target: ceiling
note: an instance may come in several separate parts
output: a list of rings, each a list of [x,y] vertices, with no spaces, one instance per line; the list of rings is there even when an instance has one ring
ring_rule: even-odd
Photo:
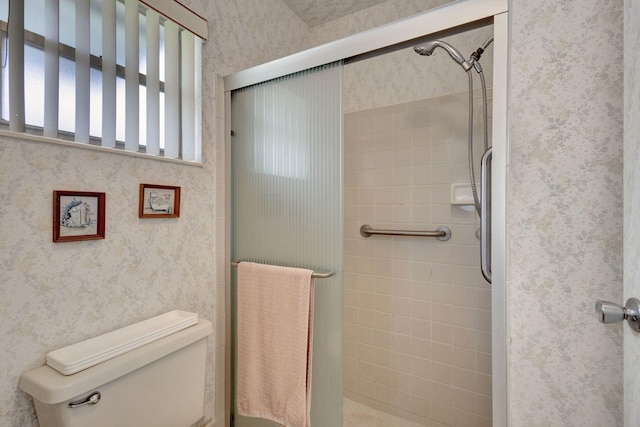
[[[319,25],[339,18],[364,9],[386,2],[388,0],[283,0],[299,17],[311,27]]]

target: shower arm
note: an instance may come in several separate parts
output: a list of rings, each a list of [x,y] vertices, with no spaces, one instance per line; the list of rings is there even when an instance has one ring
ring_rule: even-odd
[[[492,44],[494,40],[494,36],[492,35],[474,52],[472,53],[468,62],[478,73],[482,73],[482,68],[479,63],[479,61],[483,53],[487,48],[491,44]]]

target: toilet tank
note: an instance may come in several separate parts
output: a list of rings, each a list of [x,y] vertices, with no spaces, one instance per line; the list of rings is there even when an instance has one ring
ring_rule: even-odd
[[[213,330],[211,322],[199,318],[196,324],[134,348],[73,374],[65,375],[50,366],[45,365],[24,373],[21,377],[18,387],[33,397],[37,415],[41,427],[137,427],[143,426],[165,427],[204,427],[204,397],[207,339]],[[102,352],[108,354],[114,350],[108,349]]]

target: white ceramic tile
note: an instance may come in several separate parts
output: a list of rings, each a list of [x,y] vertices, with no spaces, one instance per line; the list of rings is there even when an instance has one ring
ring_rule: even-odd
[[[393,298],[391,295],[379,294],[375,294],[375,309],[377,312],[388,313],[392,313],[393,309]]]
[[[423,280],[413,280],[411,286],[411,297],[415,300],[432,301],[432,285],[429,281]],[[430,275],[430,269],[431,264],[426,264],[425,267],[429,269],[429,271],[418,277],[429,279]]]
[[[376,311],[375,318],[375,329],[378,329],[389,332],[393,332],[393,317],[390,312],[386,312]]]
[[[474,329],[470,329],[457,327],[452,327],[452,342],[455,347],[461,347],[471,349],[476,349],[476,332]]]
[[[358,338],[358,329],[357,325],[345,322],[344,325],[343,329],[344,335],[344,339],[347,340],[354,342],[357,342]]]
[[[452,359],[452,364],[455,368],[454,371],[459,368],[474,371],[476,371],[477,367],[477,353],[475,350],[466,348],[456,347]]]
[[[408,129],[406,130],[395,130],[392,134],[393,148],[394,152],[401,150],[405,151],[408,148],[412,146],[412,131]]]
[[[372,226],[380,228],[433,229],[433,223],[447,225],[455,229],[455,238],[448,242],[439,242],[428,239],[378,236],[365,240],[350,231],[349,239],[357,239],[357,262],[358,280],[366,285],[360,294],[357,340],[371,350],[360,355],[368,360],[360,364],[359,374],[366,382],[359,382],[350,395],[394,413],[427,423],[427,417],[453,420],[456,413],[459,419],[474,418],[474,414],[447,402],[447,395],[456,400],[455,390],[467,392],[474,387],[477,363],[476,345],[490,349],[490,336],[482,332],[482,343],[477,343],[476,321],[480,320],[483,329],[487,327],[485,312],[476,312],[477,292],[484,292],[483,288],[476,288],[478,243],[475,239],[475,213],[450,206],[450,180],[457,168],[466,169],[466,141],[455,142],[456,129],[443,116],[459,109],[454,97],[448,97],[447,106],[440,112],[432,100],[417,102],[410,108],[379,109],[361,113],[371,126],[379,126],[377,135],[370,129],[367,141],[378,141],[375,146],[359,144],[357,151],[352,152],[360,172],[356,189],[359,220],[371,220]],[[364,378],[371,370],[376,365],[378,386],[374,393],[363,394],[359,391],[372,378]],[[453,387],[454,371],[461,368],[466,370],[454,378],[459,382],[469,373],[473,374],[474,381],[466,381],[466,387]],[[447,385],[438,395],[440,402],[434,399],[432,382]],[[486,309],[487,293],[483,293],[479,303]],[[399,399],[403,392],[411,393],[411,399]],[[432,146],[433,137],[438,138],[436,146]],[[390,125],[395,131],[388,134]],[[426,402],[430,411],[423,409]]]
[[[370,326],[366,326],[358,325],[358,338],[359,336],[358,343],[360,344],[359,349],[361,349],[362,345],[366,345],[370,346],[375,345],[375,333],[376,329],[375,326]],[[375,317],[374,319],[374,325],[375,325]],[[364,360],[368,362],[370,360]]]
[[[399,297],[408,298],[412,298],[412,285],[413,281],[408,279],[404,278],[395,277],[393,280],[393,284],[394,296]]]
[[[378,186],[393,186],[393,169],[391,159],[388,160],[382,168],[375,169],[374,174],[375,172],[374,179],[374,185]]]
[[[432,131],[433,127],[422,127],[424,128],[413,129],[411,130],[412,140],[412,146],[417,147],[427,147],[431,145],[433,136],[433,132]]]

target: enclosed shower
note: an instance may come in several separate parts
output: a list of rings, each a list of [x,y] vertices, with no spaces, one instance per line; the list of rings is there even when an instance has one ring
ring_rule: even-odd
[[[491,175],[502,184],[504,166],[487,173],[494,140],[499,165],[504,165],[505,125],[506,16],[474,14],[481,10],[456,2],[425,14],[428,31],[411,23],[422,22],[422,17],[407,20],[401,32],[380,29],[385,38],[403,34],[388,50],[360,51],[360,35],[345,41],[343,60],[328,67],[336,71],[328,81],[340,81],[332,94],[317,81],[305,81],[329,66],[314,59],[320,51],[331,57],[332,44],[284,58],[282,64],[316,63],[295,74],[280,73],[280,60],[224,78],[231,91],[231,231],[230,255],[233,267],[246,260],[305,267],[332,275],[316,286],[315,297],[311,421],[318,427],[340,425],[344,409],[344,427],[406,426],[445,427],[487,427],[504,422],[504,371],[491,357],[503,358],[505,353],[496,338],[503,334],[500,292],[503,288],[504,264],[499,258],[497,288],[488,281],[491,261],[481,254],[481,241],[498,236],[498,256],[504,243],[499,221],[497,234],[489,231],[486,223],[491,203],[482,187],[490,186]],[[343,243],[303,259],[307,249],[295,249],[283,235],[318,246],[317,240],[336,231]],[[272,426],[262,419],[235,416],[235,426]],[[234,270],[230,268],[231,336],[234,340]],[[473,25],[437,28],[441,17]],[[319,227],[320,219],[339,218],[338,224]],[[494,83],[493,35],[496,30],[496,79]],[[316,107],[335,98],[341,105],[329,104],[322,114]],[[338,134],[328,124],[328,117],[338,117]],[[497,208],[504,207],[504,193],[497,192]],[[235,413],[233,380],[231,384],[231,414]],[[329,191],[318,190],[327,183],[338,184]],[[317,198],[319,194],[332,195],[331,203]],[[307,197],[320,203],[307,208]],[[339,206],[338,213],[320,209]],[[281,101],[267,101],[275,93]],[[320,157],[330,154],[322,167]],[[495,93],[496,119],[492,117]],[[235,361],[232,343],[231,371]],[[257,233],[271,232],[268,239]],[[250,206],[257,201],[262,210]],[[500,222],[502,209],[496,210]],[[492,122],[498,131],[493,136]]]
[[[491,426],[491,289],[480,268],[481,207],[480,174],[482,156],[491,145],[491,136],[492,30],[491,26],[416,44],[413,49],[422,56],[417,56],[410,48],[345,66],[345,263],[344,359],[345,427],[376,426],[368,407],[422,426]],[[359,229],[365,225],[390,232],[364,238]],[[418,235],[392,235],[391,231],[419,231]],[[450,235],[431,234],[446,228]],[[473,89],[473,79],[481,80],[477,90]]]

